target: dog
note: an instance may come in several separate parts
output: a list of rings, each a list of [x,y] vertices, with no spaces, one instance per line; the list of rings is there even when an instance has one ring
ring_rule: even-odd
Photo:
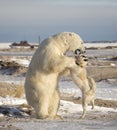
[[[76,65],[74,67],[70,69],[70,73],[71,77],[74,82],[80,89],[82,93],[82,102],[83,112],[80,118],[83,119],[84,119],[86,114],[87,108],[87,106],[90,102],[92,106],[92,109],[94,109],[94,102],[95,96],[96,84],[93,78],[87,77],[86,67],[88,63],[88,58],[86,56],[79,54],[81,55],[75,56],[76,61]]]

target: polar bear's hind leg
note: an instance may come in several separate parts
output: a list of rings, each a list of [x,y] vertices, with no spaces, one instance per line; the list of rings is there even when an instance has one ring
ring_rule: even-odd
[[[53,94],[50,100],[49,111],[49,117],[52,119],[57,119],[58,115],[57,117],[57,113],[60,101],[60,98],[58,89],[56,89]]]
[[[43,92],[43,94],[42,92],[39,100],[37,104],[35,106],[37,107],[34,108],[38,119],[43,119],[48,118],[48,114],[49,102],[49,95],[45,92]]]

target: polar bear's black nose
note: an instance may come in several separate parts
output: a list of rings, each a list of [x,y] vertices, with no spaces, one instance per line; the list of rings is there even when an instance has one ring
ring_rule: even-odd
[[[80,49],[76,49],[75,52],[76,56],[77,55],[81,53],[81,50]]]
[[[80,49],[76,49],[75,52],[76,55],[85,53],[85,51],[81,51]]]

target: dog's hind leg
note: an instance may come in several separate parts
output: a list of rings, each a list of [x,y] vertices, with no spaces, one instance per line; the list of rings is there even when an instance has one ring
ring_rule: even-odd
[[[80,118],[80,119],[84,119],[86,114],[87,108],[87,104],[88,106],[86,99],[87,98],[83,98],[82,100],[82,104],[83,112],[81,117]]]
[[[94,104],[94,99],[92,99],[90,103],[91,103],[92,107],[91,109],[94,109],[95,103]]]

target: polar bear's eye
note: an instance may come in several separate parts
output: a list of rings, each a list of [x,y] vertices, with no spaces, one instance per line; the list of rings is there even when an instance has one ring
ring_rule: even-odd
[[[76,56],[77,55],[82,51],[80,49],[76,49],[75,52]]]
[[[70,34],[69,32],[69,36],[72,36],[71,32]]]

